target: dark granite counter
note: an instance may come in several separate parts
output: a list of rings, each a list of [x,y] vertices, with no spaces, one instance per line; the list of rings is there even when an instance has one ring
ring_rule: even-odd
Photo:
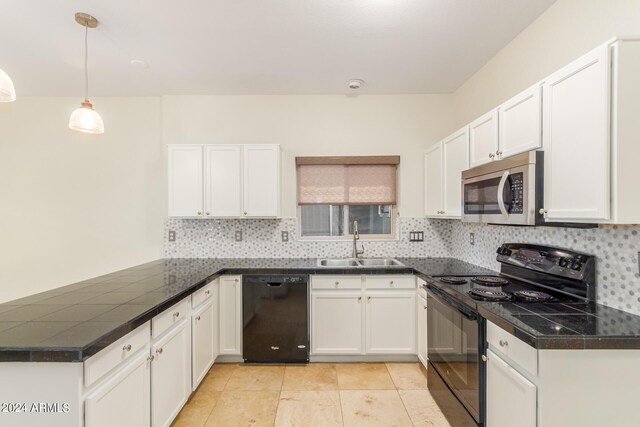
[[[400,258],[405,267],[339,268],[317,267],[317,259],[168,259],[155,261],[17,300],[0,305],[0,361],[40,361],[81,362],[205,285],[208,281],[224,274],[414,274],[424,279],[431,276],[489,274],[489,270],[451,258]],[[478,303],[477,307],[482,315],[535,347],[542,348],[640,348],[640,317],[599,305],[569,306],[554,314],[533,312],[528,304],[526,308],[511,304]],[[561,333],[549,333],[549,327],[561,326]]]

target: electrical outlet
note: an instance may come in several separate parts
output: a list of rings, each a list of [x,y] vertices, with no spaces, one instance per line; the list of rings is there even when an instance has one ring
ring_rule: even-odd
[[[171,230],[168,233],[168,241],[170,242],[174,242],[176,239],[176,235],[175,231]]]
[[[235,241],[237,242],[241,242],[243,240],[242,231],[243,230],[236,230],[235,233]]]
[[[471,232],[473,233],[470,233],[469,238],[470,245],[475,245],[475,233]]]
[[[282,230],[281,235],[282,242],[288,242],[289,240],[289,235],[288,231],[283,231]]]

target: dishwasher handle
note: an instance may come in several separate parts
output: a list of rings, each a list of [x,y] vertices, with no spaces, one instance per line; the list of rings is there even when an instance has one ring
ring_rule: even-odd
[[[279,287],[284,283],[280,282],[267,282],[267,286],[272,287]]]

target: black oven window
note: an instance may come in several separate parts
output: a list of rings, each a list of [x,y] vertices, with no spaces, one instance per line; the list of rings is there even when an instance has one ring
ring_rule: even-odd
[[[467,184],[464,185],[464,213],[473,215],[492,214],[501,214],[498,203],[498,188],[501,177],[494,178]]]

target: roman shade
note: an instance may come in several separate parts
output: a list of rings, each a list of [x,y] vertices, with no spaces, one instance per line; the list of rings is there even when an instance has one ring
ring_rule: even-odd
[[[296,157],[297,173],[298,204],[302,205],[317,204],[349,205],[395,205],[397,194],[397,166],[399,162],[399,156],[364,156],[360,157]]]

